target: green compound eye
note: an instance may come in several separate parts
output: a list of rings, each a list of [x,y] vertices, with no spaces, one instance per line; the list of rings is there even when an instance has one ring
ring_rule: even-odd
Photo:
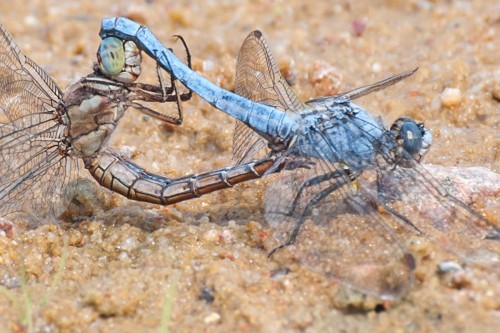
[[[114,37],[104,38],[99,47],[97,55],[99,63],[100,68],[103,73],[110,76],[114,76],[119,74],[123,69],[125,65],[125,53],[123,43],[123,41]]]

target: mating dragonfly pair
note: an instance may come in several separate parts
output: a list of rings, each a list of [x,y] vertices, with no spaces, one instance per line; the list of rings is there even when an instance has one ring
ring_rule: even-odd
[[[384,299],[394,299],[406,294],[412,283],[415,261],[396,232],[403,227],[440,243],[447,249],[466,260],[498,269],[499,253],[495,251],[500,232],[498,228],[445,190],[419,163],[431,144],[431,134],[425,127],[408,118],[400,118],[388,129],[352,100],[392,85],[414,73],[409,71],[372,85],[338,95],[301,102],[281,75],[261,33],[256,30],[245,39],[238,56],[234,93],[224,90],[193,71],[189,59],[187,65],[162,45],[147,28],[125,18],[103,19],[100,35],[103,40],[98,52],[98,63],[93,73],[68,88],[64,96],[53,81],[35,64],[21,53],[9,33],[2,26],[0,69],[0,106],[6,119],[0,127],[1,170],[0,201],[2,214],[29,210],[41,216],[59,214],[71,198],[72,186],[79,164],[83,164],[100,184],[131,199],[166,205],[189,199],[271,173],[279,172],[278,180],[269,187],[265,213],[278,245],[270,254],[278,250],[292,251],[295,258],[304,265],[357,290]],[[107,147],[106,143],[127,108],[132,107],[152,116],[176,124],[182,123],[181,102],[191,98],[191,91],[237,120],[233,149],[236,166],[201,174],[175,179],[150,173]],[[159,86],[136,82],[140,74],[141,50],[156,60]],[[180,114],[177,118],[162,115],[140,102],[174,103]],[[424,211],[415,218],[416,201],[436,208],[431,211]],[[307,233],[319,229],[328,236],[322,241],[308,238]],[[160,68],[170,74],[169,86],[164,84]],[[190,91],[180,94],[179,82]],[[35,200],[29,201],[25,193],[35,193]]]

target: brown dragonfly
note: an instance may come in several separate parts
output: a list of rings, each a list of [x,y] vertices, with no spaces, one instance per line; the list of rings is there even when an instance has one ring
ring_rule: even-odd
[[[75,180],[81,168],[86,168],[101,185],[130,199],[166,205],[200,196],[251,179],[261,177],[268,168],[273,165],[273,159],[264,159],[214,171],[175,179],[151,173],[140,167],[107,146],[107,142],[127,109],[131,107],[160,120],[177,125],[183,123],[181,102],[191,99],[191,91],[180,93],[177,81],[173,79],[166,85],[157,66],[158,85],[136,82],[141,74],[142,53],[133,41],[124,42],[115,38],[106,39],[99,47],[98,58],[92,73],[68,87],[64,94],[44,70],[23,54],[6,28],[0,24],[0,216],[21,212],[30,213],[41,219],[60,215],[72,199],[75,188]],[[168,116],[158,112],[143,104],[144,102],[171,103],[177,110],[177,116]],[[178,36],[186,49],[188,66],[190,66],[190,54],[184,40]]]

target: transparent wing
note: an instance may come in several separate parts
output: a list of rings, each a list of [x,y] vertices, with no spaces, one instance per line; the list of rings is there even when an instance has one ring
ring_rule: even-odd
[[[59,114],[56,110],[62,98],[62,92],[44,71],[22,53],[5,27],[0,25],[0,149],[1,153],[0,164],[0,209],[2,215],[20,211],[33,211],[38,217],[56,216],[60,214],[71,198],[71,188],[70,183],[77,171],[73,161],[59,153],[59,145],[64,133],[64,125],[59,122]]]
[[[376,172],[377,186],[377,192],[373,199],[382,206],[398,220],[400,226],[405,226],[418,233],[468,262],[497,270],[500,269],[500,228],[492,224],[462,201],[445,189],[441,183],[423,166],[406,152],[401,152],[404,163],[397,162],[392,152],[396,144],[392,135],[381,127],[382,136],[376,138],[369,135],[374,131],[367,131],[370,125],[374,127],[376,123],[363,125],[362,119],[357,118],[357,128],[363,128],[363,134],[368,142],[372,142],[375,154],[374,159],[368,169]],[[359,180],[361,185],[367,186]]]
[[[238,56],[236,68],[235,87],[236,94],[257,102],[274,107],[284,112],[297,112],[303,110],[304,106],[285,80],[280,73],[279,69],[271,54],[268,46],[261,32],[259,31],[254,31],[246,38],[241,47]],[[237,121],[233,142],[233,158],[238,163],[246,162],[252,159],[255,155],[267,145],[266,141],[250,128],[241,122]]]
[[[410,228],[417,229],[426,237],[459,257],[464,261],[500,271],[500,228],[492,224],[462,201],[446,190],[443,186],[426,168],[413,160],[411,169],[401,167],[382,169],[378,170],[378,196],[380,200],[388,209],[396,212],[411,222]]]
[[[310,170],[305,168],[282,172],[279,176],[279,181],[271,185],[267,192],[266,201],[266,216],[274,231],[273,236],[279,246],[285,246],[272,255],[291,254],[300,264],[318,273],[338,281],[346,286],[381,299],[392,300],[404,296],[412,286],[415,265],[414,260],[396,233],[382,218],[373,202],[373,188],[356,187],[346,169],[340,164],[328,163],[321,159],[310,159]]]
[[[323,105],[330,103],[331,104],[334,99],[342,98],[348,100],[353,100],[364,96],[384,89],[395,84],[404,79],[414,74],[419,68],[415,68],[415,69],[407,71],[401,73],[378,82],[374,84],[354,89],[350,91],[336,95],[321,97],[316,99],[308,100],[305,104],[310,106]]]
[[[62,98],[62,93],[53,80],[39,67],[22,53],[9,33],[3,26],[0,26],[0,87],[2,90],[0,97],[1,106],[4,113],[13,124],[22,127],[26,127],[35,126],[34,131],[38,132],[40,127],[47,128],[53,125],[48,122],[54,118],[54,109],[58,106],[59,102]],[[38,109],[35,117],[32,109]]]

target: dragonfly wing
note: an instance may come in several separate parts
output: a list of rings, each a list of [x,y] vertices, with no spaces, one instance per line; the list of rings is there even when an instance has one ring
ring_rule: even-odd
[[[235,85],[235,93],[250,100],[274,107],[284,112],[297,112],[303,110],[304,106],[292,90],[281,74],[277,65],[261,32],[259,31],[253,31],[244,41],[239,51],[236,68]],[[251,160],[255,154],[262,150],[268,143],[250,128],[241,122],[237,122],[233,142],[233,155],[235,160],[239,163]]]
[[[59,216],[68,205],[73,196],[75,183],[73,182],[76,177],[80,167],[77,160],[61,155],[57,143],[47,138],[43,139],[25,131],[21,131],[3,123],[0,127],[0,149],[1,153],[0,166],[1,170],[0,185],[0,199],[1,215],[21,212],[33,212],[37,218],[54,218]]]
[[[30,59],[23,54],[8,31],[4,27],[0,25],[0,82],[2,93],[0,96],[0,104],[4,113],[8,118],[15,125],[29,126],[44,123],[46,127],[50,127],[44,121],[53,118],[54,112],[62,98],[63,94],[54,81],[38,66]]]
[[[348,100],[353,100],[367,95],[387,88],[412,75],[419,69],[417,68],[412,70],[406,71],[373,84],[355,89],[347,92],[336,95],[322,97],[315,99],[309,100],[304,104],[311,106],[319,105],[332,104],[334,100],[340,98]]]
[[[60,214],[71,198],[72,186],[68,186],[75,177],[77,167],[72,160],[60,154],[59,145],[65,133],[57,110],[63,95],[53,80],[36,64],[22,53],[5,27],[0,25],[0,149],[1,153],[0,164],[0,207],[2,215],[20,211],[30,210],[39,217],[56,216]],[[28,192],[32,200],[25,200]]]
[[[319,124],[316,130],[305,131],[287,153],[288,163],[298,167],[280,177],[279,182],[268,190],[266,201],[266,217],[276,230],[275,237],[280,245],[285,245],[292,240],[293,244],[282,249],[291,252],[304,265],[347,286],[382,299],[396,299],[406,294],[412,285],[414,269],[414,259],[391,224],[392,216],[383,216],[378,212],[376,184],[369,179],[375,179],[373,171],[366,169],[373,164],[373,135],[381,132],[378,124],[359,114],[328,121],[326,117],[317,118],[325,124]]]
[[[398,167],[378,170],[378,192],[381,202],[385,203],[389,209],[396,211],[412,222],[410,228],[417,228],[424,236],[467,262],[495,269],[500,271],[500,227],[491,223],[463,201],[469,199],[471,194],[465,194],[467,190],[450,176],[444,176],[449,189],[455,193],[449,192],[425,167],[415,161],[411,161],[411,168]],[[458,177],[459,171],[453,171],[454,176]],[[471,174],[465,177],[471,178]]]
[[[408,251],[394,230],[389,227],[372,204],[373,192],[366,188],[356,188],[342,166],[319,159],[313,159],[313,166],[309,169],[299,169],[281,172],[279,181],[271,185],[267,192],[266,216],[273,227],[273,236],[278,246],[286,245],[297,231],[297,237],[293,243],[276,251],[275,255],[289,254],[302,265],[357,291],[386,300],[393,300],[404,296],[412,286],[415,266],[413,257]]]

